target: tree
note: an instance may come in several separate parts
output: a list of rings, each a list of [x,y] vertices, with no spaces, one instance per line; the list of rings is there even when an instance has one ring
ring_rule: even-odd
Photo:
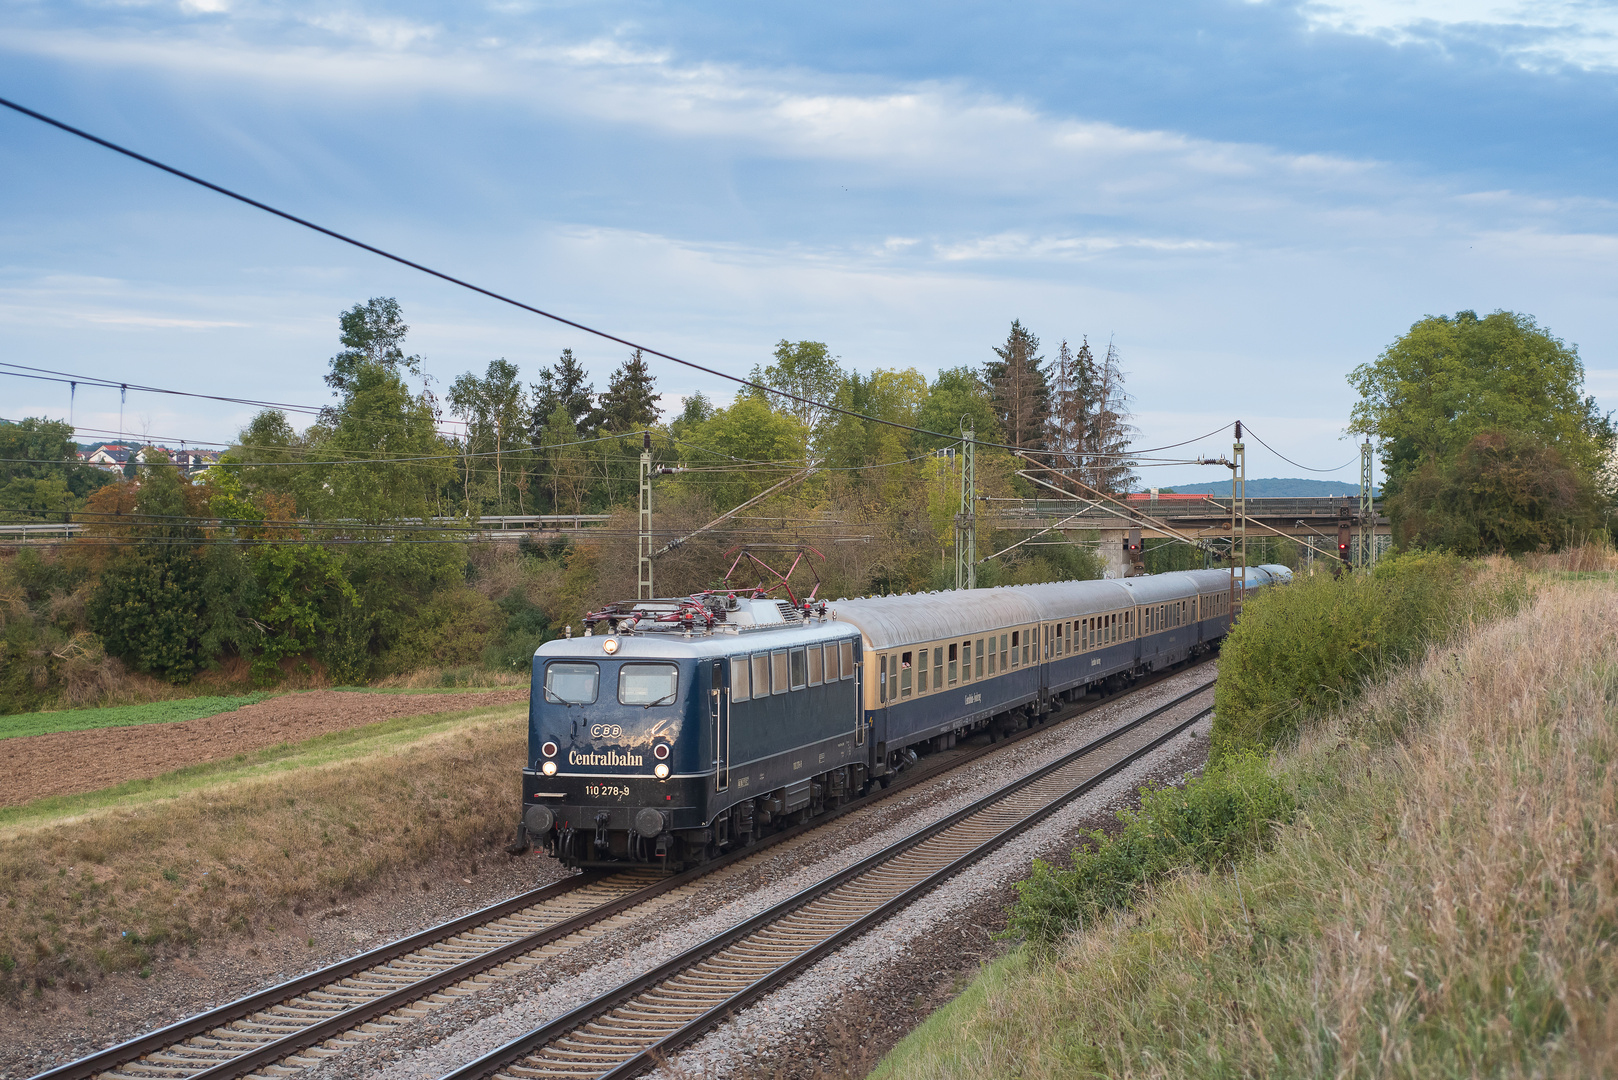
[[[1443,549],[1467,556],[1498,552],[1509,554],[1558,547],[1602,526],[1592,477],[1572,467],[1555,447],[1548,446],[1533,435],[1517,432],[1486,432],[1478,434],[1449,462],[1426,461],[1408,475],[1388,504],[1400,545]]]
[[[749,376],[752,381],[795,396],[766,395],[771,407],[795,417],[812,435],[817,431],[827,412],[824,405],[833,401],[844,376],[837,359],[831,355],[823,342],[801,341],[791,344],[783,338],[775,347],[773,363],[765,367],[754,366]]]
[[[607,430],[620,433],[642,430],[655,425],[662,411],[658,404],[659,397],[655,388],[655,381],[647,366],[641,350],[636,349],[629,359],[613,373],[607,389],[601,396],[600,402]]]
[[[0,423],[0,520],[37,521],[61,516],[79,508],[90,493],[113,481],[111,475],[79,463],[71,424],[40,418],[27,418],[17,423]]]
[[[1614,436],[1610,419],[1583,390],[1584,371],[1576,350],[1539,326],[1531,316],[1500,310],[1480,319],[1473,311],[1421,319],[1389,346],[1375,362],[1358,366],[1348,378],[1362,398],[1352,409],[1349,431],[1382,440],[1387,492],[1395,493],[1406,478],[1428,463],[1441,470],[1483,431],[1530,434],[1545,446],[1556,450],[1567,465],[1589,476],[1599,468]]]
[[[929,435],[917,436],[917,443],[922,449],[935,450],[958,445],[963,417],[977,441],[1000,442],[1005,438],[995,407],[991,388],[973,368],[963,366],[941,370],[931,385],[918,413],[916,426],[926,431],[937,432],[942,438]]]
[[[719,410],[692,431],[690,438],[698,449],[690,449],[689,459],[698,464],[725,466],[724,471],[696,473],[682,482],[692,485],[700,482],[718,508],[729,509],[774,484],[805,459],[809,433],[795,416],[771,410],[764,401],[743,391],[728,409]],[[782,462],[784,466],[774,469],[756,467],[764,462]]]
[[[1053,452],[1049,460],[1050,467],[1068,477],[1084,480],[1083,470],[1090,432],[1090,413],[1096,380],[1095,363],[1086,339],[1075,354],[1067,340],[1062,339],[1051,374],[1051,405],[1047,424],[1046,447]],[[1077,486],[1068,485],[1069,490],[1077,492]]]
[[[523,461],[527,440],[528,403],[519,379],[517,367],[503,358],[490,362],[482,379],[469,372],[460,376],[450,388],[448,399],[452,414],[466,421],[463,493],[470,514],[473,475],[488,475],[487,465],[473,464],[492,454],[494,486],[493,506],[496,513],[504,513],[508,458],[516,458],[511,471],[520,476],[524,474]],[[519,513],[524,511],[520,501],[525,485],[519,490]]]
[[[568,425],[579,438],[591,438],[604,419],[604,414],[594,406],[594,390],[587,373],[569,348],[564,348],[554,368],[541,369],[537,382],[532,385],[531,410],[531,442],[539,443],[556,409],[562,407],[568,416]]]
[[[993,349],[998,359],[988,363],[985,368],[985,381],[991,386],[995,411],[1006,441],[1017,448],[1037,450],[1045,447],[1046,425],[1049,412],[1049,387],[1039,350],[1039,339],[1014,319],[1006,343]]]
[[[373,298],[366,303],[357,305],[340,315],[340,344],[344,347],[331,361],[325,380],[338,397],[346,393],[361,364],[379,365],[395,370],[402,366],[413,374],[421,374],[421,357],[403,354],[402,343],[409,329],[403,321],[400,306],[394,298]]]
[[[1100,364],[1091,366],[1088,378],[1089,399],[1085,412],[1084,447],[1084,481],[1094,489],[1113,494],[1126,493],[1136,482],[1127,450],[1135,434],[1128,407],[1129,397],[1124,388],[1124,379],[1115,345],[1109,341],[1107,351]],[[1088,356],[1089,350],[1086,340],[1080,351]]]

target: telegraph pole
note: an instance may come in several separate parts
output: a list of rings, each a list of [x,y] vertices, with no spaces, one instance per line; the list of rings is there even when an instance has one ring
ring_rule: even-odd
[[[1372,475],[1373,467],[1371,442],[1367,438],[1361,446],[1361,474],[1359,507],[1360,519],[1360,567],[1368,570],[1375,561],[1374,513],[1372,495]]]
[[[974,589],[976,584],[975,527],[975,435],[969,418],[963,417],[961,424],[963,438],[960,504],[955,523],[956,572],[955,589]]]
[[[651,472],[652,460],[650,432],[646,430],[643,434],[643,449],[640,459],[639,482],[639,528],[638,551],[639,577],[638,600],[650,600],[654,598],[653,583],[651,521],[652,507],[651,484]]]

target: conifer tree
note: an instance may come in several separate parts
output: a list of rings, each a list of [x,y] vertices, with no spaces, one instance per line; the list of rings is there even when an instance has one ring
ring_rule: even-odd
[[[1039,351],[1039,339],[1014,319],[1005,346],[993,348],[998,359],[985,365],[985,378],[992,389],[995,409],[1007,442],[1018,448],[1037,450],[1045,448],[1046,428],[1050,407],[1050,389]]]
[[[649,371],[641,350],[636,349],[629,359],[614,372],[606,392],[601,395],[600,402],[607,430],[618,433],[645,429],[655,424],[661,413],[653,375]]]

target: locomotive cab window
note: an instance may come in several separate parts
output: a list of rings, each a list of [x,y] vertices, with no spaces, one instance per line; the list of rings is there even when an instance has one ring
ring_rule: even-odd
[[[620,670],[618,685],[618,700],[620,704],[649,706],[675,703],[678,686],[678,669],[674,664],[660,663],[625,663]]]
[[[594,704],[597,698],[599,679],[599,667],[595,663],[583,662],[552,662],[546,665],[544,685],[545,698],[548,702],[571,704]]]
[[[749,662],[747,657],[739,657],[730,659],[731,671],[731,701],[746,701],[749,697]]]
[[[821,646],[817,645],[809,648],[808,653],[808,685],[813,686],[821,685],[823,681],[823,658],[824,654]]]

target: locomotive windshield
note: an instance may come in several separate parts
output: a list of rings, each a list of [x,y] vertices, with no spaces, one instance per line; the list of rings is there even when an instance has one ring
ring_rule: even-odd
[[[587,662],[552,662],[546,666],[544,686],[546,701],[571,704],[593,704],[597,698],[599,679],[599,669],[596,664]]]
[[[625,663],[620,670],[618,688],[618,699],[621,704],[647,706],[673,703],[676,699],[678,676],[676,665],[657,663]]]

